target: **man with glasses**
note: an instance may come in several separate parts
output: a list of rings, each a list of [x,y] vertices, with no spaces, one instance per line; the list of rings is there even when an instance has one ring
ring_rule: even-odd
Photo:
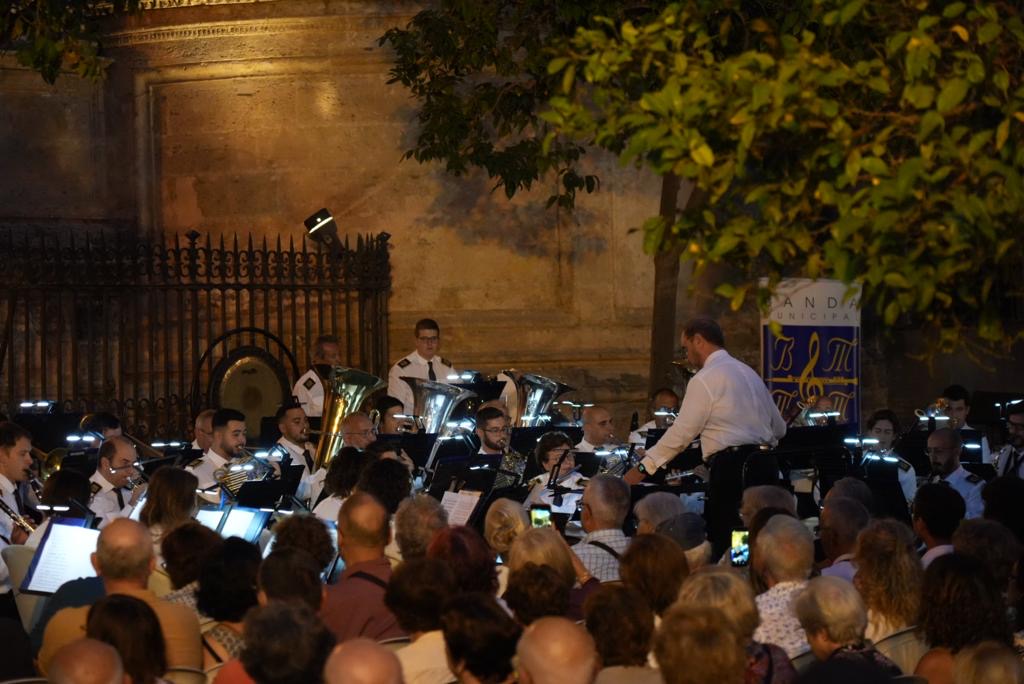
[[[414,330],[415,350],[394,364],[390,370],[388,380],[388,394],[402,401],[405,415],[411,415],[414,410],[414,396],[411,387],[401,378],[408,377],[447,383],[449,375],[456,373],[450,361],[439,356],[441,342],[439,326],[437,322],[431,319],[421,319],[415,325]]]
[[[476,434],[480,441],[479,454],[488,455],[495,455],[502,454],[508,446],[511,433],[507,417],[503,411],[493,406],[482,407],[477,413],[476,422]]]
[[[376,429],[367,414],[358,412],[347,416],[341,423],[341,431],[344,445],[353,447],[363,450],[376,441]]]
[[[99,451],[97,471],[90,477],[91,496],[89,507],[101,520],[100,525],[101,529],[116,518],[129,516],[147,487],[143,483],[131,490],[127,489],[128,483],[141,477],[135,465],[138,459],[135,447],[129,440],[121,436],[112,436],[104,441]]]
[[[1024,478],[1024,402],[1013,404],[1007,408],[1006,422],[1007,434],[1007,443],[998,454],[996,463],[997,471],[1000,476],[1006,476]]]
[[[985,483],[982,478],[964,469],[960,462],[960,456],[963,446],[962,438],[958,430],[950,428],[940,428],[930,434],[927,441],[927,451],[932,468],[931,483],[947,484],[960,494],[966,505],[966,519],[981,517],[984,507],[981,493]]]

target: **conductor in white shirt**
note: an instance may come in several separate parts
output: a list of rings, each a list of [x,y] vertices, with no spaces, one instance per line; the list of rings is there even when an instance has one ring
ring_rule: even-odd
[[[402,401],[406,416],[414,412],[414,396],[411,386],[400,378],[409,377],[445,383],[449,382],[448,376],[456,372],[451,363],[439,355],[441,344],[440,330],[437,322],[431,319],[420,319],[414,326],[415,350],[395,363],[389,371],[387,394]]]
[[[760,376],[749,366],[728,354],[721,327],[711,318],[695,318],[684,326],[680,341],[688,362],[699,369],[688,384],[678,417],[656,445],[648,449],[640,464],[625,475],[626,481],[634,485],[668,463],[699,435],[704,459],[709,464],[710,476],[705,511],[708,524],[708,537],[718,554],[727,546],[731,529],[740,525],[738,510],[742,495],[744,464],[762,445],[775,446],[786,431],[785,423]]]

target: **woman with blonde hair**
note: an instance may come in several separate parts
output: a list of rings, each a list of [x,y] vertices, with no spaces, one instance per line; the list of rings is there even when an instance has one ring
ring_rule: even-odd
[[[713,609],[730,623],[745,649],[747,661],[745,683],[750,684],[790,684],[796,680],[797,674],[784,650],[777,645],[754,642],[753,635],[760,623],[760,618],[750,583],[737,571],[727,567],[717,566],[704,566],[689,575],[683,583],[675,606],[705,607]]]
[[[496,555],[499,563],[503,563],[507,558],[511,546],[519,535],[530,528],[529,519],[521,504],[513,500],[505,498],[499,498],[492,503],[485,516],[484,529],[484,537],[487,543]],[[498,596],[503,595],[507,586],[509,571],[507,566],[503,564],[498,566],[498,579],[499,585]]]
[[[574,553],[569,549],[568,545],[556,529],[549,527],[527,529],[517,538],[510,548],[507,565],[511,574],[531,563],[550,567],[558,573],[567,585],[571,586],[567,618],[578,621],[583,619],[583,604],[586,598],[600,586],[600,581],[593,577]]]
[[[853,562],[857,569],[853,582],[860,593],[868,610],[868,625],[865,637],[875,643],[891,635],[916,625],[918,619],[923,572],[920,559],[914,549],[914,534],[907,525],[893,519],[874,519],[858,536]]]

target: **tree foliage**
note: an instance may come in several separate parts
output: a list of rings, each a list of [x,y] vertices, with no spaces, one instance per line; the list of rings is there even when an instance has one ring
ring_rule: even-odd
[[[989,344],[1009,343],[1021,334],[1003,328],[999,307],[1014,286],[1019,293],[1023,247],[1018,237],[1024,193],[1020,177],[1024,158],[1024,25],[1018,3],[991,1],[969,3],[920,0],[794,0],[780,10],[753,15],[741,2],[695,0],[670,6],[655,19],[644,23],[604,19],[598,27],[581,29],[547,68],[561,85],[543,118],[553,127],[548,139],[562,134],[615,151],[625,161],[692,180],[707,200],[684,210],[674,224],[658,216],[645,224],[645,244],[649,252],[680,244],[698,270],[714,263],[729,263],[738,277],[717,287],[736,309],[754,293],[763,305],[769,290],[756,287],[757,276],[833,277],[863,284],[863,300],[889,325],[912,319],[924,328],[923,335],[946,351],[957,348],[968,326]]]
[[[14,50],[20,63],[39,72],[45,81],[52,84],[63,70],[70,70],[82,77],[98,80],[105,74],[106,64],[101,55],[101,22],[104,17],[135,10],[139,5],[139,0],[0,0],[0,50]]]

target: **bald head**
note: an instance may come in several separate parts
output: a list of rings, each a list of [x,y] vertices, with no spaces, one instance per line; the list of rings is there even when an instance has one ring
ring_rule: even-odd
[[[94,639],[83,638],[69,643],[55,653],[49,664],[47,674],[51,684],[123,684],[124,680],[123,666],[118,652],[110,645]]]
[[[376,441],[376,436],[373,423],[367,414],[358,412],[349,415],[341,422],[341,431],[345,445],[355,447],[359,449],[364,449],[372,443]]]
[[[599,667],[599,659],[593,639],[585,629],[563,617],[546,617],[535,621],[525,629],[517,647],[517,655],[519,659],[519,679],[526,684],[588,684],[593,681]]]
[[[394,653],[373,641],[365,638],[361,638],[348,641],[336,647],[326,662],[324,676],[326,684],[402,684],[402,671],[400,663]]]
[[[338,523],[338,531],[346,545],[367,548],[384,548],[389,540],[389,518],[387,510],[376,498],[369,494],[357,491],[345,500],[339,512]]]
[[[145,586],[153,565],[152,538],[147,528],[138,522],[125,518],[119,518],[114,520],[103,529],[98,538],[96,551],[92,557],[94,566],[98,573],[104,580],[131,581]]]
[[[613,427],[611,414],[605,407],[599,406],[586,407],[582,413],[583,431],[583,437],[590,445],[600,446],[613,442]]]

